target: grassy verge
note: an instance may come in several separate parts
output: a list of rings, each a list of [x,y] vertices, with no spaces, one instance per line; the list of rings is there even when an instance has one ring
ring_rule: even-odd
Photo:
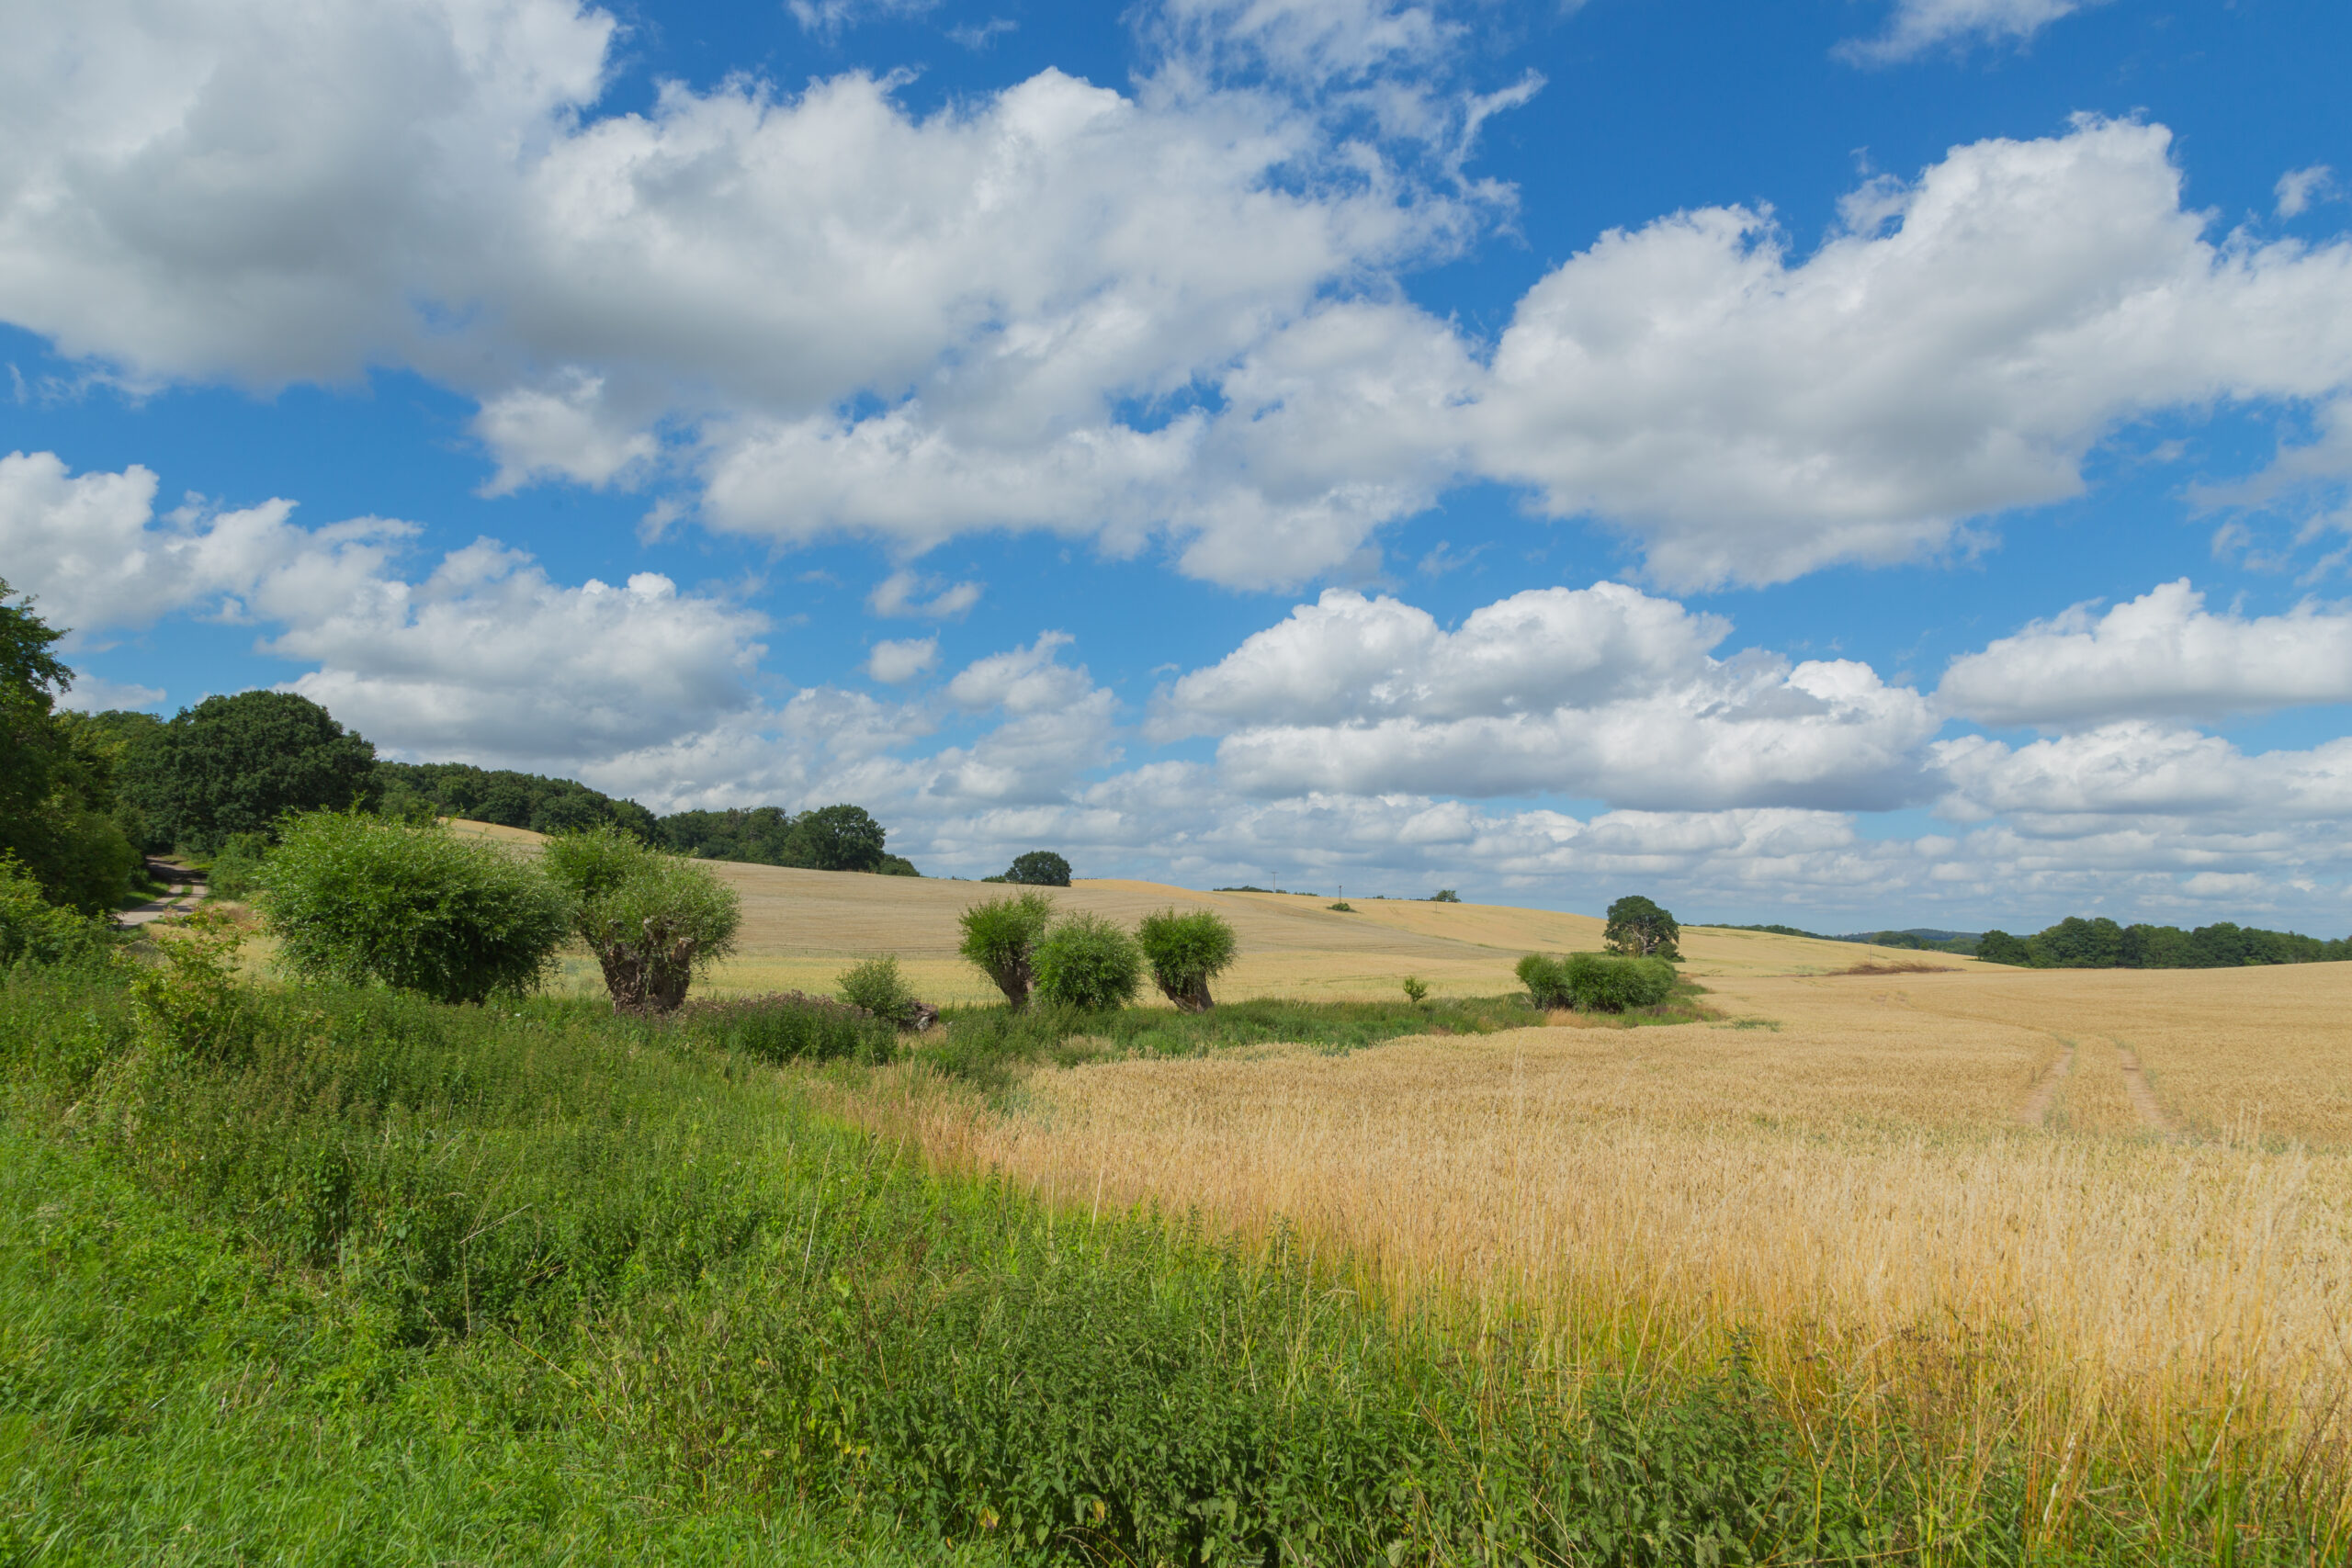
[[[1996,1505],[1956,1520],[1937,1509],[1945,1482],[1897,1442],[1869,1470],[1819,1463],[1838,1423],[1800,1434],[1736,1359],[1698,1378],[1565,1380],[1499,1333],[1475,1354],[1435,1326],[1367,1306],[1282,1240],[1242,1250],[1152,1215],[1069,1216],[989,1179],[941,1174],[814,1111],[800,1088],[725,1037],[619,1021],[591,1003],[447,1010],[372,991],[262,992],[192,973],[134,998],[120,971],[16,972],[0,982],[0,1440],[9,1458],[0,1560],[36,1562],[1076,1560],[1112,1562],[2023,1562],[2025,1498],[1993,1462],[1967,1495]],[[2121,1533],[2081,1543],[2086,1560],[2142,1561]]]
[[[1118,1057],[1198,1055],[1223,1049],[1276,1043],[1306,1045],[1334,1053],[1360,1049],[1408,1035],[1481,1034],[1570,1020],[1579,1027],[1627,1028],[1687,1023],[1721,1016],[1701,1000],[1705,988],[1685,980],[1664,1005],[1613,1014],[1567,1015],[1548,1013],[1531,1005],[1523,993],[1412,1002],[1355,1002],[1258,998],[1223,1003],[1205,1013],[1187,1014],[1164,1007],[1136,1006],[1093,1013],[1038,1006],[1016,1014],[996,1006],[944,1009],[944,1033],[918,1047],[921,1057],[939,1071],[1000,1089],[1026,1068],[1047,1065],[1064,1066]]]

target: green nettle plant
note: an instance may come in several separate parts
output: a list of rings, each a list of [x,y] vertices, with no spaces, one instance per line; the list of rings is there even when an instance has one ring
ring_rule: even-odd
[[[550,839],[543,853],[548,874],[571,897],[572,931],[598,960],[616,1012],[670,1012],[684,1001],[693,978],[732,951],[741,919],[740,899],[706,864],[650,848],[616,827],[606,825]]]
[[[1136,935],[1158,988],[1182,1012],[1207,1012],[1214,1005],[1208,982],[1232,964],[1237,953],[1237,938],[1232,927],[1215,911],[1204,909],[1180,912],[1172,908],[1146,916]]]
[[[1112,921],[1090,912],[1077,912],[1056,924],[1037,944],[1033,958],[1038,992],[1051,1004],[1090,1011],[1102,1011],[1121,1007],[1132,1000],[1142,984],[1143,954],[1135,938]]]
[[[876,956],[841,973],[836,982],[842,1000],[904,1031],[921,1031],[937,1021],[938,1010],[921,1001],[906,985],[895,956]]]
[[[528,992],[544,979],[567,925],[566,897],[537,867],[508,849],[435,828],[413,828],[363,813],[322,811],[288,818],[263,864],[256,901],[278,946],[278,963],[302,979],[358,985],[379,983],[446,1002],[481,1003],[496,992]]]
[[[959,949],[961,955],[989,976],[1005,995],[1010,1009],[1018,1011],[1025,1007],[1036,980],[1033,956],[1053,914],[1053,904],[1045,895],[1030,891],[1018,896],[988,900],[967,908],[959,918],[963,935]]]

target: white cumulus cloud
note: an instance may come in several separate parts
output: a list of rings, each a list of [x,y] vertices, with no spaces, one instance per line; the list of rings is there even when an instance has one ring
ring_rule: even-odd
[[[2352,702],[2352,611],[2306,604],[2283,615],[2247,617],[2207,612],[2201,595],[2183,578],[2096,616],[2081,605],[1951,662],[1936,694],[1944,710],[1993,725],[2076,726],[2128,717],[2210,717],[2301,705]]]
[[[930,671],[937,664],[937,637],[885,640],[876,644],[870,651],[865,670],[871,678],[885,684],[900,684]]]

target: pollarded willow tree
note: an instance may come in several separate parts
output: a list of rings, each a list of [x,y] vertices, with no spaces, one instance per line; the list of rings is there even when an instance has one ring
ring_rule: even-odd
[[[650,848],[610,825],[552,838],[545,849],[546,870],[572,900],[572,930],[599,961],[616,1012],[668,1012],[682,1005],[693,978],[732,951],[741,919],[740,898],[706,864]]]
[[[1234,962],[1238,945],[1232,926],[1212,909],[1180,911],[1172,908],[1147,915],[1138,926],[1137,937],[1158,988],[1182,1012],[1204,1012],[1215,1006],[1208,983]]]
[[[1035,952],[1053,915],[1053,904],[1045,895],[1032,891],[1012,897],[986,900],[967,908],[958,919],[963,933],[959,950],[962,956],[987,974],[1004,994],[1010,1008],[1016,1012],[1025,1007],[1035,982]]]

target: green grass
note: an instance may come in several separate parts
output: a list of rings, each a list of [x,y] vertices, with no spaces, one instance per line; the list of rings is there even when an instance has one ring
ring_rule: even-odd
[[[933,1174],[902,1151],[818,1114],[793,1079],[717,1038],[616,1018],[592,1002],[446,1009],[374,990],[242,991],[159,1011],[134,1000],[119,972],[98,968],[0,977],[0,1562],[835,1562],[909,1561],[1800,1562],[1917,1560],[1923,1519],[1955,1537],[1940,1562],[2023,1562],[2024,1501],[1996,1460],[1965,1482],[1975,1512],[1953,1522],[1951,1476],[1913,1450],[1845,1447],[1833,1416],[1803,1437],[1739,1363],[1670,1385],[1617,1374],[1566,1384],[1495,1324],[1487,1350],[1468,1355],[1445,1324],[1401,1319],[1330,1288],[1336,1274],[1285,1243],[1237,1250],[1174,1219],[1060,1214],[995,1181]],[[2082,1560],[2150,1561],[2122,1529],[2082,1544]],[[2306,1542],[2250,1542],[2240,1561],[2310,1561]],[[1285,1031],[1280,1014],[1236,1011],[1225,1028]]]

